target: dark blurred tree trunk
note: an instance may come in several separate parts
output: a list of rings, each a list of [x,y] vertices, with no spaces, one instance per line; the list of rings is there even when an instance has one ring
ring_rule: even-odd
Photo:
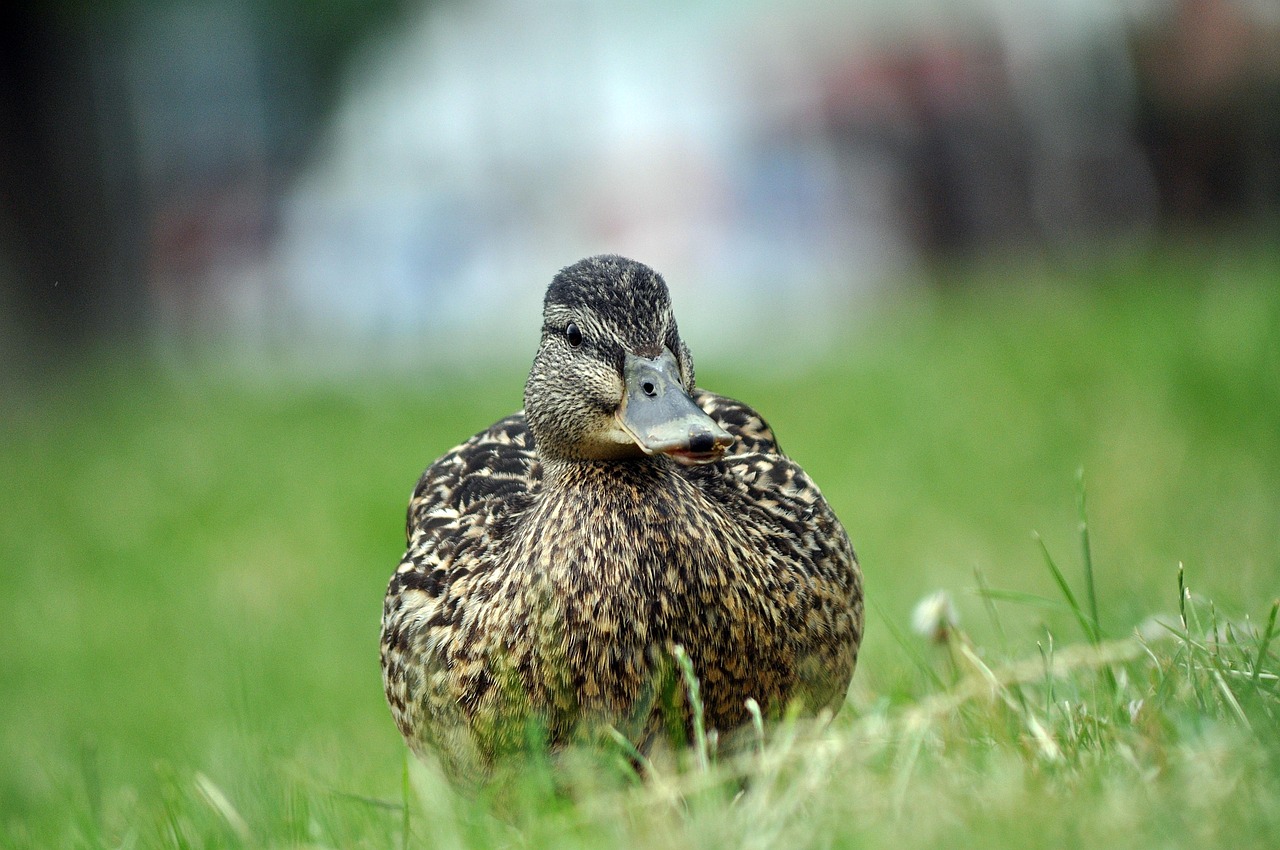
[[[4,261],[0,283],[12,291],[5,301],[16,313],[4,322],[24,330],[23,340],[36,354],[58,352],[101,337],[127,335],[141,327],[146,309],[145,281],[135,235],[127,232],[138,220],[127,208],[138,199],[132,161],[105,162],[105,151],[125,147],[114,143],[128,130],[125,110],[104,108],[123,99],[105,88],[120,85],[120,75],[108,72],[108,55],[97,48],[103,35],[84,15],[71,19],[55,8],[17,3],[3,4],[0,13],[0,256]]]

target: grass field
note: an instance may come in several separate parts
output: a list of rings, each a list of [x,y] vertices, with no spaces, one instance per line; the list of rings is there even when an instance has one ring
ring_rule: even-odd
[[[870,610],[864,654],[847,702],[828,728],[784,727],[748,757],[703,768],[690,753],[642,784],[611,764],[617,754],[525,771],[503,795],[459,796],[408,761],[381,697],[376,648],[381,595],[402,546],[403,508],[417,472],[444,449],[517,406],[526,362],[484,379],[436,371],[341,383],[247,380],[212,366],[175,373],[135,356],[103,356],[61,378],[6,386],[0,415],[0,843],[17,847],[922,847],[1265,847],[1280,837],[1280,640],[1272,641],[1280,555],[1280,252],[1233,243],[1126,257],[1071,274],[1023,268],[967,269],[947,292],[911,292],[858,318],[830,357],[790,374],[762,376],[728,363],[699,362],[701,384],[752,402],[770,418],[789,453],[809,469],[849,528],[865,568]],[[961,623],[937,644],[911,631],[912,606],[937,589],[951,594]],[[1087,485],[1088,569],[1080,524],[1080,469]]]

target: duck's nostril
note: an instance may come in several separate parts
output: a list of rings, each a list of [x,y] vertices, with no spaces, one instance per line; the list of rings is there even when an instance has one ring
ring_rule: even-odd
[[[646,395],[651,397],[656,394],[656,388],[653,382],[646,381],[642,383],[641,388]]]
[[[689,443],[689,451],[700,454],[712,451],[715,446],[715,441],[713,436],[709,433],[704,432],[691,436]]]

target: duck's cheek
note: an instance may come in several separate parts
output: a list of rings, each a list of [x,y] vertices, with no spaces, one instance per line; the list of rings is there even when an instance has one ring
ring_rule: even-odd
[[[625,391],[625,386],[621,378],[611,370],[599,369],[582,374],[579,389],[580,396],[594,409],[612,414],[622,402]]]
[[[623,427],[616,415],[610,415],[601,423],[600,432],[601,441],[621,447],[629,448],[628,454],[638,454],[641,448],[635,441],[632,434]]]
[[[629,433],[618,424],[615,416],[610,414],[591,418],[589,426],[581,432],[577,442],[578,448],[577,455],[582,458],[592,460],[618,460],[640,456],[642,452]]]

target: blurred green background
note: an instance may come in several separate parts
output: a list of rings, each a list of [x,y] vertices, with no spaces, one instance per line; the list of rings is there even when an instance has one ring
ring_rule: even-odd
[[[872,614],[849,709],[910,697],[917,674],[894,637],[921,596],[944,587],[979,641],[1000,641],[973,590],[977,569],[993,587],[1055,596],[1032,532],[1078,577],[1077,472],[1084,469],[1104,631],[1116,637],[1177,606],[1177,566],[1227,621],[1262,612],[1280,590],[1280,247],[1277,231],[1277,20],[1232,2],[1147,4],[1154,12],[1089,17],[1081,3],[1060,41],[1027,42],[1000,3],[963,22],[924,3],[875,17],[788,4],[693,4],[684,12],[616,20],[598,4],[567,2],[548,15],[527,4],[322,4],[264,3],[36,4],[7,11],[1,149],[0,310],[0,824],[19,845],[67,844],[103,835],[162,835],[176,777],[201,773],[233,786],[245,817],[283,839],[391,834],[395,816],[357,798],[398,799],[404,750],[382,700],[376,649],[383,588],[402,551],[404,504],[419,472],[443,451],[517,407],[537,331],[540,294],[556,267],[598,250],[629,253],[665,272],[703,386],[756,405],[837,508],[863,560]],[[1001,604],[1005,632],[1020,644],[1073,627],[1065,611]],[[666,71],[607,61],[620,40],[685,56]],[[1198,22],[1228,20],[1221,43],[1202,44]],[[550,46],[581,37],[597,47],[568,60]],[[562,74],[595,80],[564,92]],[[530,137],[506,137],[532,117]]]

